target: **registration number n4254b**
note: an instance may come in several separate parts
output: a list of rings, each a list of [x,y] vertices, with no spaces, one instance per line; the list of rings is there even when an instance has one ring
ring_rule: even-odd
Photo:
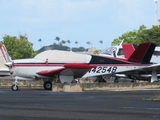
[[[115,73],[117,69],[117,67],[116,66],[112,67],[108,67],[98,66],[100,67],[93,68],[87,72],[92,73],[107,73],[105,72],[110,73]]]

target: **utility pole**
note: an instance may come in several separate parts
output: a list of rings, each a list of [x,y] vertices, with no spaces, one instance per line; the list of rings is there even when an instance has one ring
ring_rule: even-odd
[[[154,25],[157,26],[158,26],[158,0],[154,0],[155,4],[155,18]]]
[[[159,29],[160,27],[160,19],[158,19],[159,25]]]

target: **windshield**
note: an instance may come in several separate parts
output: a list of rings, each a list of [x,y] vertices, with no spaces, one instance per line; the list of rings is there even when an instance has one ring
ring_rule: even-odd
[[[101,52],[100,53],[100,54],[113,55],[113,51],[115,51],[116,53],[117,48],[115,47],[112,47],[108,48],[104,50]]]

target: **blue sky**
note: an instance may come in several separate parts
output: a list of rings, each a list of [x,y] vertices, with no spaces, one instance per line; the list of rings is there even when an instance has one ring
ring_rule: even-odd
[[[17,36],[26,34],[28,36],[28,40],[33,43],[33,48],[36,50],[40,49],[41,46],[46,46],[57,42],[54,37],[59,36],[61,40],[71,40],[71,47],[84,46],[82,47],[88,48],[87,41],[91,42],[93,47],[97,49],[101,49],[110,46],[113,39],[119,37],[124,33],[128,31],[132,31],[138,29],[140,25],[144,24],[147,28],[151,28],[154,23],[154,15],[155,5],[154,0],[0,0],[0,29],[1,41],[5,34],[13,36]],[[103,39],[103,46],[98,42]],[[42,39],[41,45],[38,40],[38,39]],[[75,41],[78,41],[78,45],[75,44]]]

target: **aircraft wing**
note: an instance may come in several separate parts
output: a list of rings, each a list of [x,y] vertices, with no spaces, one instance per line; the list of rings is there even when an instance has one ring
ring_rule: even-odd
[[[95,68],[96,66],[88,64],[82,63],[67,63],[65,64],[59,68],[55,69],[55,68],[51,70],[45,70],[37,72],[37,74],[41,76],[52,77],[58,76],[61,82],[63,83],[68,82],[66,83],[70,83],[73,79],[80,78],[87,72],[92,68]]]
[[[56,75],[65,69],[66,68],[58,68],[60,69],[52,70],[45,70],[37,72],[38,76],[39,75],[45,76],[52,77]]]
[[[68,64],[64,64],[64,66],[60,68],[51,70],[45,70],[37,72],[38,75],[46,76],[51,77],[55,76],[56,75],[57,75],[63,71],[67,69],[69,69],[76,73],[75,75],[78,74],[78,70],[80,75],[81,74],[83,70],[84,73],[88,71],[89,69],[97,67],[89,64],[77,63],[66,63]]]
[[[154,71],[156,75],[157,74],[160,73],[160,64],[158,64],[160,63],[156,64],[146,67],[141,70],[145,71],[147,73],[152,73],[152,75]],[[140,70],[139,69],[139,71],[140,71]]]
[[[132,69],[127,71],[123,71],[115,73],[115,75],[118,74],[124,74],[126,76],[132,76],[131,79],[132,77],[135,78],[133,77],[138,78],[136,77],[141,78],[142,77],[143,79],[143,76],[150,76],[150,80],[151,82],[158,81],[158,77],[160,72],[160,64],[155,64],[153,65],[140,68]]]
[[[153,71],[160,72],[160,64],[154,64],[150,66],[146,66],[138,68],[138,67],[133,69],[120,72],[116,72],[119,73],[131,73],[144,71],[144,72],[148,73]]]
[[[149,71],[152,70],[156,70],[157,72],[160,71],[160,64],[158,63],[159,64],[155,64],[151,66],[144,68],[144,69]]]
[[[0,71],[8,71],[9,73],[9,69],[7,68],[0,68]]]

